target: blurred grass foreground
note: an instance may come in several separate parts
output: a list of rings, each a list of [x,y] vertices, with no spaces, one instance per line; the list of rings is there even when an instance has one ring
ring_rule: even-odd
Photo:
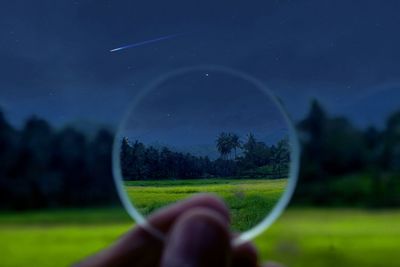
[[[400,220],[400,211],[366,211],[354,209],[332,209],[328,210],[316,209],[292,208],[287,211],[273,226],[255,241],[263,260],[273,260],[281,262],[288,266],[307,267],[316,267],[359,266],[370,267],[377,266],[394,267],[398,266],[400,231],[398,224]],[[13,267],[20,266],[68,266],[82,258],[95,252],[107,246],[132,226],[132,220],[126,216],[124,211],[119,209],[87,209],[85,210],[69,210],[15,213],[3,213],[0,217],[0,249],[3,255],[0,265]]]
[[[307,117],[298,124],[303,149],[299,183],[290,207],[272,227],[255,241],[264,260],[275,260],[292,267],[313,266],[400,266],[400,173],[400,112],[393,113],[387,120],[384,127],[357,128],[346,118],[329,116],[318,103],[314,102]],[[110,163],[113,134],[105,130],[100,130],[95,134],[89,136],[72,127],[54,129],[46,121],[36,118],[30,118],[22,129],[14,128],[0,111],[0,247],[1,255],[0,266],[67,266],[107,246],[133,225],[132,221],[119,206],[112,180]]]

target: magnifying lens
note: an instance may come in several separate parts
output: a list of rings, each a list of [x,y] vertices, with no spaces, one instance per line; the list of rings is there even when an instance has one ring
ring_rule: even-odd
[[[295,129],[282,104],[262,82],[242,72],[220,66],[199,66],[176,70],[161,76],[146,88],[134,99],[120,125],[115,140],[113,150],[113,173],[119,195],[126,210],[137,223],[162,238],[162,235],[147,222],[146,217],[155,210],[187,198],[198,193],[212,193],[224,200],[231,212],[231,230],[240,233],[233,242],[237,244],[250,240],[270,226],[284,210],[290,199],[296,185],[299,166],[299,145]]]

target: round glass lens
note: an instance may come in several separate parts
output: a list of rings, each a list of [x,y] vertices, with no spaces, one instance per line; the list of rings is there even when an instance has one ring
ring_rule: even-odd
[[[296,183],[299,158],[299,150],[294,128],[281,104],[261,82],[240,72],[219,67],[196,67],[176,71],[163,76],[136,97],[121,124],[115,140],[113,160],[115,180],[122,200],[130,215],[140,224],[146,224],[146,216],[157,209],[189,197],[198,193],[213,193],[223,199],[230,210],[232,231],[242,233],[237,240],[242,241],[249,240],[270,225],[282,211],[288,202]]]

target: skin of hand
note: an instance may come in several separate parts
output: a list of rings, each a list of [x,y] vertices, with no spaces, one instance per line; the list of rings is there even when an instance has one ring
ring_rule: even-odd
[[[223,202],[214,196],[206,194],[201,194],[157,211],[148,218],[149,224],[165,235],[167,240],[161,240],[139,225],[131,230],[109,247],[73,266],[76,267],[125,267],[129,266],[142,267],[231,267],[259,267],[257,251],[250,242],[239,246],[231,247],[231,241],[232,235],[229,231],[229,211]],[[281,265],[274,263],[268,263],[263,267],[280,267]]]

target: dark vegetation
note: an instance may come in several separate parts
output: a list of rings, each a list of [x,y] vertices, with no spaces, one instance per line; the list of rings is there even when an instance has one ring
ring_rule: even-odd
[[[18,209],[96,205],[117,202],[111,174],[111,158],[112,134],[101,129],[94,138],[87,137],[76,129],[70,128],[55,130],[45,121],[35,118],[29,119],[21,130],[13,128],[0,112],[0,209]],[[344,117],[329,117],[318,104],[314,102],[307,117],[298,126],[303,147],[300,179],[293,203],[331,206],[400,207],[400,112],[392,114],[388,119],[385,127],[381,129],[372,127],[361,129],[355,127]],[[224,160],[232,160],[229,153]]]
[[[365,129],[359,129],[353,126],[349,120],[343,117],[330,117],[315,100],[306,118],[298,124],[303,148],[300,179],[294,198],[296,203],[326,206],[400,207],[400,111],[394,113],[389,116],[383,129],[378,129],[372,126]]]
[[[15,130],[5,119],[0,112],[0,208],[15,209],[27,209],[32,208],[81,206],[106,204],[117,200],[111,177],[111,148],[114,136],[106,130],[100,130],[94,138],[90,139],[78,131],[72,128],[67,128],[56,131],[46,121],[36,118],[32,118],[28,120],[22,130]]]
[[[289,143],[287,138],[282,139],[275,145],[269,146],[263,142],[256,140],[253,134],[249,134],[244,142],[240,140],[239,136],[233,133],[228,133],[222,132],[216,140],[216,146],[220,154],[220,158],[211,161],[209,157],[195,156],[189,153],[185,153],[173,151],[167,147],[156,148],[152,146],[146,146],[142,143],[138,141],[130,143],[127,138],[123,138],[121,145],[121,167],[124,180],[139,180],[188,179],[211,178],[269,178],[274,179],[283,178],[287,178],[287,172],[290,158]]]

